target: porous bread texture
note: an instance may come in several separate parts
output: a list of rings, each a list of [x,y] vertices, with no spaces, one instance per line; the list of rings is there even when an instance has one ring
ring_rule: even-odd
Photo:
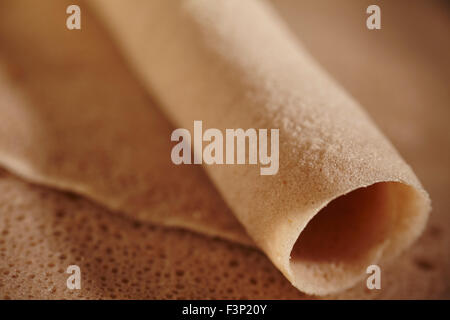
[[[166,228],[136,221],[127,216],[109,211],[80,196],[26,183],[2,170],[0,174],[0,299],[251,299],[302,299],[307,297],[289,284],[264,255],[257,250],[216,239],[210,238],[175,228]],[[79,265],[81,272],[81,290],[67,289],[66,282],[70,275],[66,271],[69,265]]]
[[[243,246],[178,229],[152,225],[134,220],[128,216],[112,212],[80,196],[27,183],[1,169],[0,174],[0,299],[314,299],[318,297],[304,295],[293,287],[261,252]],[[368,290],[364,282],[340,294],[324,297],[328,299],[408,299],[439,298],[445,288],[443,278],[448,271],[439,261],[442,256],[442,247],[436,245],[438,227],[433,226],[409,252],[398,259],[394,265],[382,266],[382,290]],[[68,265],[78,265],[81,270],[81,290],[69,290],[65,284],[69,276],[66,272]]]
[[[294,286],[307,293],[324,295],[351,287],[364,276],[367,266],[396,255],[410,244],[423,231],[430,209],[429,198],[412,171],[356,102],[331,80],[295,40],[269,6],[260,1],[137,1],[129,2],[96,0],[92,2],[109,26],[131,65],[160,102],[160,106],[177,126],[190,129],[194,120],[202,120],[207,128],[280,128],[280,168],[277,175],[261,177],[254,166],[205,166],[206,171],[220,193],[249,234]],[[319,213],[336,199],[352,212],[342,212],[338,219],[334,215]],[[341,243],[334,252],[316,242],[326,236],[338,234]],[[302,232],[317,213],[320,226],[302,241]],[[340,251],[356,241],[360,244],[348,260]],[[312,259],[308,253],[319,248],[329,254],[327,259]],[[326,235],[318,230],[328,229],[334,220],[341,220],[340,227]],[[372,223],[366,224],[359,215],[362,207],[368,210],[361,215],[370,217]],[[351,233],[346,223],[355,225]],[[337,199],[348,194],[344,200]]]

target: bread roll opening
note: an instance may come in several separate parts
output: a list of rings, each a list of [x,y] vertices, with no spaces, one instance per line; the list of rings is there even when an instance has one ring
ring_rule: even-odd
[[[404,184],[395,182],[383,182],[374,184],[365,188],[360,188],[332,201],[315,216],[301,233],[291,253],[290,265],[295,277],[295,282],[301,284],[308,282],[308,287],[305,291],[315,291],[319,289],[325,293],[331,293],[335,287],[349,287],[365,275],[368,266],[378,262],[383,253],[392,253],[401,247],[405,247],[419,230],[414,231],[420,211],[426,203],[418,197],[415,189]]]

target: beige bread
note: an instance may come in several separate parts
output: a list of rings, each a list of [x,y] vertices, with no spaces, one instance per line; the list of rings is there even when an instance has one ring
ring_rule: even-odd
[[[145,83],[149,92],[154,93],[163,109],[176,126],[191,129],[193,121],[202,120],[206,127],[224,130],[230,128],[275,128],[280,130],[280,167],[277,175],[263,176],[252,166],[205,165],[206,171],[225,200],[249,234],[294,286],[302,291],[313,294],[329,294],[352,286],[364,276],[367,266],[396,255],[411,244],[423,230],[430,208],[428,196],[409,167],[353,99],[342,90],[309,56],[270,7],[261,1],[126,1],[92,1],[106,21],[130,64]]]
[[[423,268],[422,276],[441,267],[443,272],[434,284],[437,290],[444,288],[445,293],[440,298],[450,299],[450,217],[449,213],[450,201],[447,191],[450,187],[449,165],[450,161],[450,148],[444,147],[450,145],[448,122],[450,115],[449,101],[450,65],[448,57],[450,52],[450,41],[447,33],[442,31],[450,28],[450,13],[445,2],[412,0],[385,1],[381,0],[377,3],[382,10],[382,29],[375,31],[366,30],[363,12],[374,2],[367,0],[352,0],[341,2],[322,0],[311,1],[277,0],[272,2],[297,37],[302,40],[308,50],[333,76],[343,86],[360,102],[414,169],[432,198],[432,211],[427,232],[421,242],[427,244],[421,249],[417,248],[410,252],[414,257],[412,263],[394,262],[397,268],[403,268],[405,277],[389,284],[392,290],[409,287],[412,299],[426,280],[411,271],[416,267]]]
[[[47,188],[28,184],[0,170],[0,299],[313,299],[317,297],[304,295],[293,287],[261,252],[225,241],[210,238],[175,228],[168,228],[141,223],[106,210],[82,197],[69,193],[58,192]],[[430,229],[411,251],[396,261],[395,265],[383,266],[382,290],[368,290],[363,283],[339,295],[327,296],[326,298],[386,299],[440,298],[445,285],[441,280],[445,270],[442,265],[430,262],[439,256],[439,248],[434,244],[443,236]],[[69,290],[65,284],[69,276],[66,272],[68,265],[79,265],[81,272],[81,290]]]
[[[241,241],[248,239],[199,168],[174,167],[145,148],[138,150],[143,143],[150,148],[159,145],[161,153],[169,155],[170,149],[165,143],[172,129],[158,112],[123,66],[122,61],[82,2],[83,17],[89,21],[81,36],[69,35],[57,25],[65,19],[64,10],[68,3],[47,1],[40,8],[42,15],[35,15],[26,2],[2,2],[5,16],[2,20],[2,46],[3,76],[0,88],[3,101],[0,105],[3,120],[1,128],[8,128],[8,135],[0,134],[0,139],[10,137],[3,146],[2,162],[9,156],[15,156],[9,168],[30,180],[78,192],[123,213],[132,219],[124,219],[81,198],[27,185],[6,174],[1,177],[0,226],[4,226],[0,243],[0,298],[302,298],[312,298],[295,291],[263,255],[253,250],[181,231],[135,224],[134,219],[184,227]],[[445,227],[448,223],[443,211],[449,204],[441,190],[446,189],[432,170],[440,167],[418,159],[419,144],[407,156],[425,177],[440,214],[432,216],[432,224],[419,243],[389,267],[383,266],[382,291],[368,291],[363,282],[339,295],[327,296],[331,298],[427,298],[440,297],[448,282],[445,278],[449,267],[444,262],[446,246],[444,241]],[[64,287],[68,275],[63,272],[70,262],[82,265],[85,290],[73,293]],[[382,95],[372,98],[384,106],[395,109],[394,100]],[[344,81],[349,89],[361,85],[359,99],[364,99],[364,82]],[[157,178],[141,179],[136,169],[152,177],[158,172]],[[345,71],[331,64],[331,69],[345,76]],[[28,165],[28,171],[17,165],[19,161]],[[60,43],[59,50],[53,50],[51,44]],[[52,108],[47,101],[53,101],[59,108]],[[172,178],[175,173],[185,178],[179,180]],[[35,125],[23,125],[26,118]],[[119,130],[131,125],[135,130]],[[400,140],[400,148],[410,145]],[[115,112],[101,114],[107,108]],[[89,149],[89,160],[84,152],[85,148]],[[127,113],[122,110],[121,105],[127,105]],[[81,117],[88,110],[92,110],[87,117]],[[24,21],[34,27],[28,30]],[[144,199],[154,196],[152,202]],[[317,55],[324,54],[316,48]],[[400,67],[398,74],[405,74]],[[146,139],[151,133],[154,139]],[[172,193],[171,184],[177,192]]]
[[[68,2],[54,0],[46,1],[39,6],[40,14],[36,14],[32,1],[22,0],[18,1],[3,1],[0,5],[0,40],[2,47],[0,54],[0,163],[10,170],[34,182],[80,193],[98,201],[111,209],[120,210],[135,219],[173,226],[184,227],[204,233],[251,244],[251,241],[200,168],[176,166],[170,161],[170,144],[168,138],[173,129],[130,73],[101,26],[83,5],[83,16],[88,26],[79,33],[68,31],[60,22],[65,21]]]

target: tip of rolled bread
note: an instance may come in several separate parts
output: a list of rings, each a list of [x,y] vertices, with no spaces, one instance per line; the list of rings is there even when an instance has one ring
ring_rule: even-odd
[[[429,197],[423,189],[414,187],[400,182],[379,182],[366,187],[356,189],[331,201],[312,218],[300,234],[291,252],[290,267],[294,286],[307,294],[324,295],[335,293],[353,286],[367,276],[366,271],[369,265],[380,263],[397,255],[409,246],[423,231],[431,207]]]

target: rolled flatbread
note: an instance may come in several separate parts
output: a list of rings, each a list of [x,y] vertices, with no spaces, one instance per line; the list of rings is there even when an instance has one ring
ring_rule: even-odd
[[[430,208],[429,198],[410,168],[355,101],[320,68],[293,37],[268,5],[261,1],[117,1],[92,1],[108,25],[130,64],[159,101],[162,108],[176,126],[192,129],[193,121],[202,120],[205,127],[223,130],[237,128],[279,128],[279,172],[272,176],[263,176],[251,165],[204,165],[206,171],[218,190],[251,237],[295,287],[310,294],[327,294],[350,287],[363,277],[368,266],[395,255],[411,244],[424,228]]]
[[[365,273],[367,266],[395,255],[410,244],[424,227],[429,209],[429,199],[411,170],[357,104],[322,71],[284,27],[268,5],[260,2],[203,2],[139,1],[128,3],[113,1],[95,3],[100,14],[104,16],[131,65],[158,100],[161,108],[177,127],[191,128],[194,120],[202,120],[207,128],[276,128],[280,130],[279,172],[272,176],[261,176],[259,170],[247,165],[218,165],[204,166],[220,195],[216,191],[198,166],[174,166],[170,159],[170,134],[173,128],[159,112],[127,70],[93,17],[88,14],[89,27],[78,35],[56,26],[65,19],[64,2],[46,1],[39,9],[48,14],[36,15],[26,1],[6,1],[1,4],[4,15],[1,20],[2,59],[0,85],[1,94],[0,159],[3,166],[29,180],[80,193],[134,218],[166,225],[182,227],[252,245],[254,241],[296,287],[307,293],[324,294],[342,290],[356,283]],[[237,221],[235,215],[250,235],[251,240]],[[59,44],[58,50],[53,50],[54,42]]]

